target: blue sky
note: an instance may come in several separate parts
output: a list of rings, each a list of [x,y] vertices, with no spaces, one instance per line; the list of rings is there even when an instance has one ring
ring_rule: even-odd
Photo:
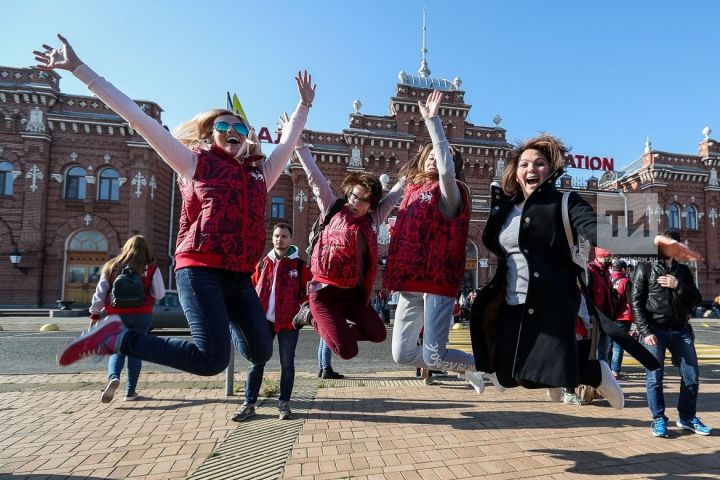
[[[363,113],[387,114],[400,70],[415,74],[420,64],[422,8],[427,8],[428,63],[434,77],[462,79],[466,102],[473,105],[469,120],[477,125],[492,125],[493,116],[500,114],[510,142],[524,139],[543,131],[558,135],[573,147],[573,153],[612,157],[618,166],[641,156],[646,135],[650,135],[654,149],[695,154],[705,126],[715,127],[720,139],[717,47],[720,43],[720,2],[620,1],[589,2],[569,1],[375,1],[227,1],[223,2],[157,1],[43,1],[5,0],[2,4],[3,28],[0,32],[0,65],[27,66],[34,64],[31,51],[61,32],[71,41],[82,60],[133,98],[154,100],[164,108],[164,122],[172,128],[201,111],[224,105],[226,90],[237,92],[254,126],[272,126],[278,114],[293,108],[298,98],[292,76],[300,67],[310,70],[319,87],[307,128],[335,132],[347,127],[353,100],[360,99]],[[62,89],[68,93],[87,94],[85,87],[63,71]]]

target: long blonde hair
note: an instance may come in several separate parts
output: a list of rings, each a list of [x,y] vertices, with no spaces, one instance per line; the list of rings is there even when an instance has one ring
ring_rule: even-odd
[[[197,114],[191,119],[186,121],[181,124],[174,130],[173,135],[176,139],[189,148],[201,147],[212,144],[212,140],[213,126],[217,118],[224,115],[229,115],[240,119],[247,124],[247,121],[230,111],[225,109],[214,109]],[[263,155],[255,130],[251,128],[246,138],[254,143],[250,148],[247,155]]]
[[[104,264],[102,268],[102,274],[111,282],[120,272],[125,266],[129,266],[133,271],[142,274],[148,264],[155,262],[155,258],[152,254],[151,249],[146,239],[140,235],[135,235],[127,240],[122,248],[121,253]]]

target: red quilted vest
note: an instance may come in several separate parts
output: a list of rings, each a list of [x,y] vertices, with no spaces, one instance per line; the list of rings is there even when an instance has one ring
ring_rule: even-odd
[[[289,331],[293,329],[292,320],[299,310],[304,291],[302,278],[303,274],[299,257],[292,258],[284,257],[275,262],[266,256],[261,260],[259,277],[256,283],[255,288],[264,311],[267,312],[273,281],[273,274],[278,262],[275,283],[275,317],[274,322],[275,332]]]
[[[222,150],[214,146],[209,150],[193,149],[198,156],[198,161],[193,179],[180,185],[183,201],[176,247],[176,269],[191,266],[218,268],[226,270],[251,273],[264,252],[265,238],[265,207],[267,196],[267,189],[262,169],[251,164],[260,157],[250,157],[242,164]]]
[[[393,228],[383,286],[391,290],[428,293],[455,297],[461,286],[464,274],[470,212],[469,195],[465,185],[458,181],[462,199],[462,207],[458,215],[451,219],[441,212],[439,205],[441,195],[438,181],[419,184],[411,184],[406,187],[404,197],[398,212],[397,220]]]
[[[368,246],[369,262],[368,269],[364,273],[363,287],[368,301],[376,277],[378,260],[377,236],[370,214],[355,219],[349,209],[345,207],[333,217],[322,232],[314,249],[311,259],[311,269],[315,281],[331,285],[348,288],[355,287],[358,281],[361,266],[358,261],[357,240],[361,233],[364,237]]]
[[[104,309],[107,314],[147,314],[152,312],[155,299],[150,293],[153,277],[158,266],[154,263],[152,263],[147,265],[145,270],[141,278],[145,289],[144,305],[137,307],[120,308],[112,306],[110,291],[105,298],[104,305]],[[109,281],[112,290],[113,279]]]

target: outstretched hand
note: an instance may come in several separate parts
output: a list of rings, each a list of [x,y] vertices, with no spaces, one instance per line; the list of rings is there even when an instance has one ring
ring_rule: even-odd
[[[299,93],[301,98],[301,102],[307,106],[311,106],[314,99],[316,85],[312,84],[312,78],[310,74],[305,70],[302,72],[298,71],[298,73],[295,78],[298,88]]]
[[[66,39],[61,34],[57,35],[61,43],[61,48],[54,48],[46,44],[41,45],[44,51],[35,50],[33,53],[38,64],[35,66],[39,69],[49,71],[49,70],[58,69],[73,71],[83,63],[78,57]]]
[[[682,243],[663,235],[657,235],[654,240],[654,242],[661,254],[667,257],[685,261],[698,261],[703,259],[700,253],[688,246]]]
[[[442,91],[434,90],[428,97],[424,104],[420,101],[418,101],[419,110],[424,120],[426,120],[433,117],[437,115],[440,105],[442,98]]]
[[[287,112],[279,117],[276,123],[276,131],[280,133],[280,138],[283,138],[288,132],[289,128],[290,118]],[[304,147],[305,145],[301,138],[299,137],[295,147]]]

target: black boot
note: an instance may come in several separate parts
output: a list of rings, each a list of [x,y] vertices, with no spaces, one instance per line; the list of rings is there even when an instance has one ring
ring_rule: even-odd
[[[322,378],[325,379],[341,379],[345,378],[345,375],[340,374],[336,372],[330,367],[331,368],[325,369],[323,370],[322,374]]]
[[[318,373],[318,378],[322,378],[323,370],[324,369],[320,369]]]

